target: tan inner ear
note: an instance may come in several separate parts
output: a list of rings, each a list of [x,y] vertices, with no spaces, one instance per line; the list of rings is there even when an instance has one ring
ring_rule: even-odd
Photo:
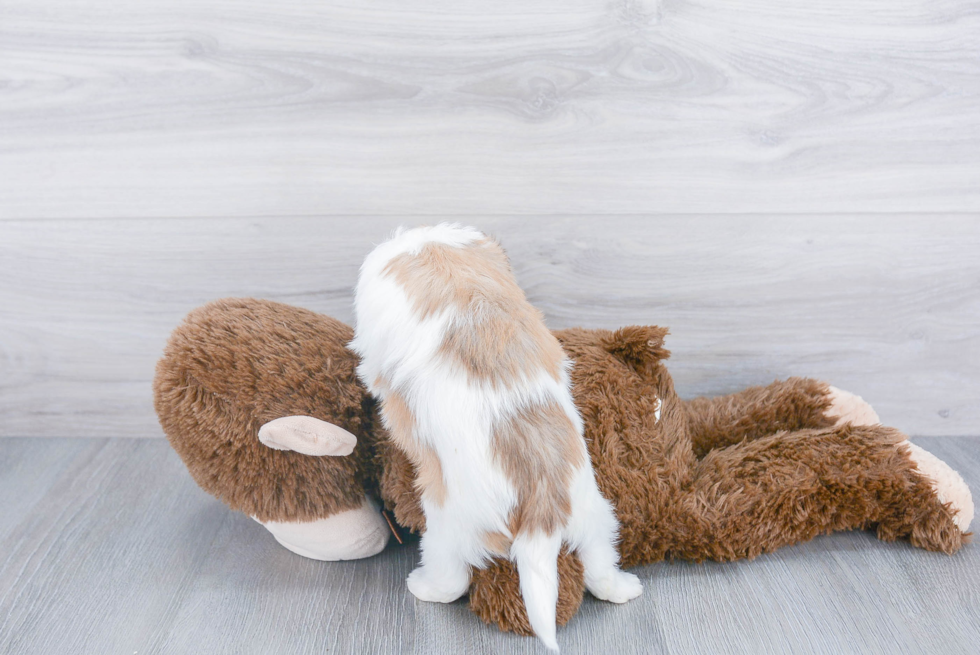
[[[308,416],[288,416],[276,419],[265,424],[260,429],[258,435],[260,441],[268,447],[278,450],[287,450],[313,456],[346,456],[352,453],[357,442],[356,436],[336,425]]]

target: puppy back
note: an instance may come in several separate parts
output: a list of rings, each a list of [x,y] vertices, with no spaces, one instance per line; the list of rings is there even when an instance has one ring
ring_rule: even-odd
[[[562,370],[564,355],[558,342],[546,327],[542,314],[530,304],[515,279],[504,251],[497,242],[467,227],[447,233],[460,237],[454,240],[445,238],[446,232],[432,232],[432,240],[422,241],[410,234],[414,248],[397,251],[380,268],[380,275],[395,282],[405,295],[415,319],[420,322],[449,313],[438,349],[438,355],[464,374],[470,382],[488,384],[494,387],[511,387],[542,372],[558,381]]]
[[[377,301],[366,296],[392,284],[399,290],[411,319],[404,324],[393,323],[393,333],[404,339],[410,338],[411,328],[426,325],[438,331],[434,340],[433,359],[449,366],[450,371],[463,377],[473,391],[507,401],[501,403],[489,429],[491,457],[513,488],[517,502],[507,521],[510,534],[490,533],[485,540],[490,551],[505,554],[512,537],[522,533],[553,534],[566,523],[571,510],[570,485],[575,471],[588,462],[579,418],[571,400],[564,353],[539,312],[529,302],[516,281],[504,251],[496,241],[469,228],[438,226],[401,232],[373,252],[364,263],[357,300]],[[417,444],[401,443],[420,473],[436,469],[431,456],[423,457]],[[398,389],[383,373],[373,380],[382,396],[412,395],[409,389]],[[439,486],[423,483],[420,490],[427,496]],[[397,312],[377,304],[378,309],[389,316]]]

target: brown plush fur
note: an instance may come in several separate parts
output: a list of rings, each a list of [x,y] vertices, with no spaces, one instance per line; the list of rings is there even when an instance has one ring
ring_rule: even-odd
[[[504,630],[528,636],[533,635],[523,603],[516,566],[507,559],[497,559],[493,566],[473,571],[469,597],[470,608],[486,622],[494,622]],[[559,596],[556,611],[556,620],[559,625],[565,626],[578,610],[584,595],[584,569],[579,559],[563,548],[558,558]]]
[[[966,541],[928,483],[916,470],[897,430],[885,427],[833,427],[826,384],[795,378],[716,399],[680,400],[664,365],[663,327],[630,327],[616,331],[573,329],[555,333],[573,363],[573,393],[585,424],[585,437],[601,491],[614,505],[622,527],[620,550],[625,567],[669,558],[729,560],[757,555],[834,530],[874,527],[881,539],[908,538],[917,548],[952,553]],[[412,463],[387,437],[373,404],[354,377],[355,356],[345,348],[351,329],[331,319],[283,305],[252,300],[216,302],[191,314],[173,336],[158,370],[154,388],[157,412],[169,438],[200,485],[233,507],[267,520],[315,518],[358,505],[363,491],[378,493],[399,524],[413,531],[425,530]],[[316,458],[264,448],[256,437],[259,426],[270,419],[303,413],[341,425],[359,438],[354,456]],[[481,618],[522,634],[530,633],[513,565],[500,559],[484,571],[475,571],[470,591],[470,606]],[[567,552],[560,559],[559,623],[565,623],[577,610],[583,591],[581,563]]]
[[[313,520],[362,505],[364,492],[376,490],[374,402],[355,377],[357,358],[346,346],[354,334],[351,328],[331,318],[300,309],[266,301],[229,299],[215,302],[192,312],[172,335],[157,368],[153,387],[155,409],[168,439],[200,486],[233,508],[265,521]],[[338,425],[355,435],[359,441],[351,457],[318,458],[268,448],[257,440],[258,427],[272,419],[292,415],[309,415]]]

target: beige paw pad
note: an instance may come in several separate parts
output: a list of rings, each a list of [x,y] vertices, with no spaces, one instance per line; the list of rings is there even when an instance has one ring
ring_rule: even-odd
[[[870,404],[855,394],[831,386],[829,389],[831,401],[831,405],[825,412],[827,416],[836,418],[836,425],[847,423],[857,426],[872,425],[880,425],[880,419]]]
[[[974,505],[970,490],[960,475],[939,458],[918,446],[907,441],[903,443],[908,447],[910,456],[919,472],[930,480],[941,503],[949,503],[954,512],[953,521],[963,533],[967,532],[974,515]]]

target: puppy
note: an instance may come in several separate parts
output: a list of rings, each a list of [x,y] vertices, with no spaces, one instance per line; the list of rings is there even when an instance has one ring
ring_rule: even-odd
[[[495,556],[509,557],[517,565],[522,593],[531,626],[547,647],[556,650],[557,557],[563,541],[576,551],[584,565],[586,586],[595,597],[621,603],[636,597],[643,591],[637,576],[619,570],[616,547],[619,526],[611,506],[599,493],[584,440],[582,422],[570,393],[569,360],[517,284],[501,246],[481,233],[452,223],[399,231],[369,254],[361,268],[355,296],[356,331],[350,347],[362,357],[357,375],[380,401],[382,419],[393,440],[413,461],[427,527],[421,542],[421,563],[406,580],[411,593],[423,601],[450,602],[467,593],[471,567],[483,567]]]

